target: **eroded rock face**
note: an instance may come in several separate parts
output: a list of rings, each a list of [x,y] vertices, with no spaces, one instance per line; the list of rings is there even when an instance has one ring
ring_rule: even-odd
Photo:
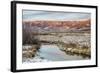
[[[86,19],[84,20],[70,21],[47,21],[49,20],[45,21],[47,20],[43,21],[45,20],[41,21],[43,20],[39,21],[23,21],[23,26],[25,29],[29,29],[39,32],[39,30],[45,32],[46,31],[50,32],[49,31],[57,31],[55,30],[60,31],[60,30],[65,31],[70,31],[80,29],[79,31],[83,31],[83,30],[87,31],[90,30],[91,22],[91,20],[90,19]],[[51,30],[51,29],[52,29],[53,30]]]

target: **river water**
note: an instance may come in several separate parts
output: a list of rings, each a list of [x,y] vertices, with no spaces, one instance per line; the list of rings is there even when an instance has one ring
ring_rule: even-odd
[[[79,60],[84,59],[80,56],[75,56],[77,55],[71,56],[73,55],[68,55],[63,51],[60,50],[59,47],[58,47],[55,45],[42,45],[39,51],[39,54],[42,58],[54,61],[58,61],[71,60]]]
[[[31,63],[38,62],[42,62],[55,61],[62,61],[75,60],[83,60],[88,58],[84,58],[81,56],[73,55],[69,55],[64,52],[65,51],[60,50],[58,46],[54,45],[42,45],[37,53],[35,57],[26,59],[23,60],[24,63],[31,62]]]

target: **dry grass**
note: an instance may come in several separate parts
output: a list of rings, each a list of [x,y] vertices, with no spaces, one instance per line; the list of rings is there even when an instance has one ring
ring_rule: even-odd
[[[79,55],[83,57],[84,58],[88,57],[89,59],[91,56],[91,50],[89,46],[87,45],[80,45],[77,43],[72,43],[74,42],[67,43],[67,44],[62,42],[62,43],[61,45],[61,41],[60,44],[56,45],[67,54],[72,55]]]
[[[30,58],[34,57],[40,46],[41,45],[31,45],[33,46],[27,49],[23,48],[22,57],[25,58]]]

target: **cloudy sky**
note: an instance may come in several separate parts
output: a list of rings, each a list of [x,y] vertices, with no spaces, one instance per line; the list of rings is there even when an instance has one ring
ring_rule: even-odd
[[[87,19],[91,18],[91,14],[89,13],[84,13],[80,12],[82,13],[76,12],[62,12],[48,11],[43,11],[29,10],[23,10],[23,20],[74,20],[83,19]]]

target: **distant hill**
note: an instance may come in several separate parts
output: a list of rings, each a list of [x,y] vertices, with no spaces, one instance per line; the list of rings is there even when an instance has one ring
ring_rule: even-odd
[[[91,25],[91,20],[89,19],[81,19],[83,20],[78,20],[74,21],[70,20],[72,21],[50,21],[52,20],[48,21],[50,20],[44,21],[45,20],[41,21],[43,20],[33,21],[35,20],[31,21],[23,21],[23,28],[25,29],[29,29],[34,32],[77,32],[86,31],[90,31]]]

